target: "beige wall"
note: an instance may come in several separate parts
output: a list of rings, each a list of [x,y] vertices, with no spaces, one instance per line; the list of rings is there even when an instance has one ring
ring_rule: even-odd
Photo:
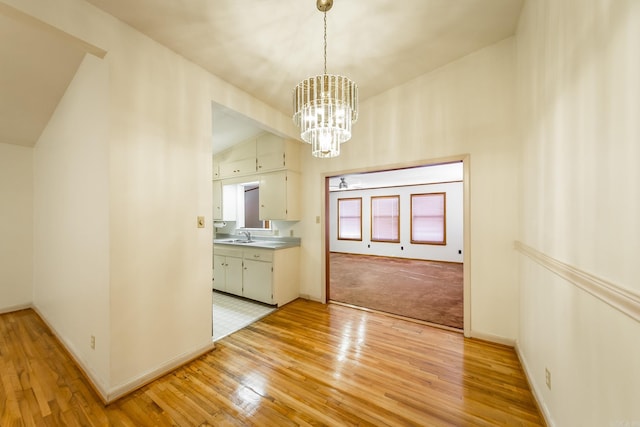
[[[34,231],[34,305],[96,382],[103,387],[109,383],[109,259],[108,106],[108,72],[105,62],[87,54],[35,147],[34,156]],[[90,349],[90,338],[93,334],[96,340],[96,350]]]
[[[33,148],[23,147],[0,143],[0,313],[29,306],[32,302],[33,234]]]
[[[304,216],[301,224],[303,245],[301,293],[316,299],[324,299],[322,235],[321,226],[315,222],[315,217],[322,214],[323,182],[320,175],[356,169],[382,168],[386,165],[414,164],[418,161],[470,153],[471,243],[465,250],[471,252],[471,291],[471,330],[473,334],[505,340],[515,340],[517,331],[518,305],[516,257],[512,248],[517,231],[517,179],[518,143],[515,136],[515,45],[513,39],[506,39],[362,103],[359,122],[354,125],[353,139],[342,145],[341,156],[331,160],[311,158],[307,144],[302,148],[304,191],[303,196]]]
[[[110,68],[110,111],[111,117],[109,189],[111,282],[111,383],[120,386],[134,382],[142,374],[211,345],[211,269],[213,232],[211,225],[212,200],[211,189],[211,101],[207,74],[201,69],[119,22],[108,22],[117,37],[112,38],[108,57]],[[196,228],[198,215],[206,216],[209,227],[202,229]]]
[[[35,176],[36,205],[34,304],[91,376],[105,398],[112,398],[211,346],[211,290],[212,228],[196,229],[196,217],[203,214],[211,224],[211,101],[230,107],[282,134],[292,133],[291,119],[208,73],[89,4],[79,0],[57,0],[55,6],[36,0],[0,0],[42,21],[108,52],[104,60],[88,56],[36,147]],[[96,336],[96,350],[90,350],[90,335]]]
[[[520,163],[521,179],[520,195],[521,223],[519,238],[524,244],[547,256],[611,283],[614,287],[633,293],[640,301],[640,264],[637,259],[640,249],[640,119],[640,2],[633,0],[560,0],[527,1],[518,30],[518,88],[523,149]],[[595,296],[562,279],[523,254],[520,258],[521,310],[518,345],[536,390],[553,425],[564,426],[636,425],[640,420],[640,363],[640,324]],[[551,391],[546,387],[544,376],[545,367],[553,374]]]

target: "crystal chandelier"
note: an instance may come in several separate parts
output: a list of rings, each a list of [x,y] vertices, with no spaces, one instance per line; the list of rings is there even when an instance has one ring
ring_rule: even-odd
[[[321,158],[337,157],[340,153],[340,145],[350,139],[352,124],[356,122],[358,115],[358,89],[356,84],[347,77],[327,74],[326,58],[327,44],[327,21],[326,12],[330,10],[333,4],[333,0],[317,0],[317,7],[324,15],[324,74],[308,78],[300,82],[293,91],[293,122],[299,127],[302,139],[312,145],[312,155]]]

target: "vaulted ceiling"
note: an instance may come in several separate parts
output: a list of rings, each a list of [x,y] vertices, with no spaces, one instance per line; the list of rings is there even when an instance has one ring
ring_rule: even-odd
[[[323,73],[323,14],[318,11],[315,0],[87,0],[219,77],[288,115],[292,114],[292,90],[304,78]],[[362,101],[514,34],[524,0],[335,0],[332,8],[327,14],[327,73],[346,75],[357,83]],[[221,150],[252,133],[260,132],[254,124],[223,109],[217,112],[214,107],[214,152]]]
[[[287,115],[291,114],[292,90],[298,82],[306,77],[323,73],[323,14],[317,10],[314,0],[86,0],[219,77]],[[327,13],[327,72],[349,76],[358,84],[361,102],[384,91],[424,74],[481,48],[490,45],[514,34],[524,0],[335,0],[333,8]],[[51,29],[8,16],[0,12],[0,142],[33,146],[76,70],[84,52],[52,35]],[[231,122],[233,112],[223,111],[215,114]]]
[[[33,146],[43,130],[74,75],[85,53],[59,35],[55,35],[51,30],[21,16],[0,13],[0,142],[25,146]]]
[[[298,82],[306,77],[323,73],[323,14],[317,10],[315,0],[87,0],[216,75],[286,114],[291,114],[292,90]],[[349,76],[358,84],[362,101],[463,56],[514,34],[522,5],[522,0],[335,0],[333,7],[327,14],[327,72]]]

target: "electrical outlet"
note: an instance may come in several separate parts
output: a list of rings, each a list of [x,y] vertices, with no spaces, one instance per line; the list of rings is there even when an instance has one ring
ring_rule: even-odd
[[[545,368],[545,378],[546,386],[547,386],[550,391],[551,389],[551,374],[549,370],[550,369]]]
[[[95,349],[95,336],[92,335],[90,338],[90,345],[91,349]]]

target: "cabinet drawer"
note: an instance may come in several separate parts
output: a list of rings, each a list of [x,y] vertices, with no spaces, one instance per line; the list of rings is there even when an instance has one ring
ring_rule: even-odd
[[[241,248],[233,247],[225,245],[214,245],[214,255],[227,256],[242,258],[243,254],[243,249]]]
[[[273,251],[268,249],[246,248],[244,250],[244,258],[259,261],[264,261],[273,262]]]

